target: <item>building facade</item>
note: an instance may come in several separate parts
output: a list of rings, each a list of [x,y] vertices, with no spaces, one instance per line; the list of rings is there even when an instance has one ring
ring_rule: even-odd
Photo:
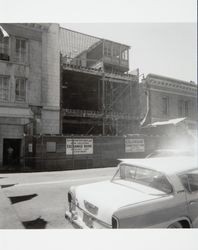
[[[74,161],[93,162],[98,156],[102,160],[114,161],[118,155],[133,153],[133,142],[136,150],[143,149],[142,138],[138,138],[127,140],[126,135],[139,134],[140,125],[184,117],[190,129],[195,131],[197,115],[196,103],[197,99],[197,85],[191,82],[186,82],[166,77],[150,74],[140,83],[138,74],[131,74],[129,70],[129,46],[127,45],[91,36],[63,28],[56,24],[8,24],[0,24],[0,169],[6,169],[11,165],[30,164],[34,167],[37,163],[46,169],[51,161],[54,170],[59,164],[59,169],[65,169],[68,161],[75,168]],[[75,142],[80,143],[83,149],[91,147],[91,153],[87,155],[82,149],[76,156],[73,152],[67,153],[67,147],[70,151],[74,146]],[[117,136],[123,141],[122,148],[117,151],[109,153],[108,148],[113,144]],[[99,151],[97,151],[98,144],[102,145]],[[129,145],[132,151],[128,152]],[[143,151],[139,152],[143,155]]]
[[[59,26],[55,24],[13,24],[1,24],[0,37],[0,166],[12,164],[19,164],[24,154],[24,134],[42,134],[46,133],[53,134],[60,134],[60,90],[59,86],[60,80],[60,67],[59,44],[58,38]]]
[[[95,135],[112,136],[128,134],[137,131],[139,121],[138,98],[139,80],[137,75],[128,74],[129,68],[129,46],[104,39],[87,35],[62,28],[60,28],[60,39],[62,59],[62,134],[89,135]]]
[[[129,68],[129,46],[111,41],[69,30],[61,27],[57,24],[30,24],[10,24],[1,23],[0,28],[0,165],[3,169],[10,165],[18,165],[24,162],[24,156],[27,150],[34,157],[38,149],[34,141],[34,137],[46,135],[78,135],[89,136],[93,135],[114,136],[120,136],[129,133],[138,128],[139,121],[137,108],[133,108],[138,101],[138,77],[128,74]],[[26,150],[26,136],[32,136],[32,142]]]
[[[186,118],[185,121],[187,128],[193,132],[197,131],[197,85],[193,82],[189,82],[158,75],[154,74],[148,74],[146,78],[142,80],[140,90],[142,126],[156,122],[167,121],[172,119],[181,118]]]

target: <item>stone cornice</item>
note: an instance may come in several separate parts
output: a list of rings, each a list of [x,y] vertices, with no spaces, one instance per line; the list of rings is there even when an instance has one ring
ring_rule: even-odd
[[[181,91],[183,92],[193,94],[191,93],[196,93],[197,89],[197,85],[195,84],[190,83],[182,81],[177,81],[170,78],[160,78],[162,79],[156,78],[149,76],[146,80],[146,85],[147,83],[149,87],[150,86],[157,88],[161,88],[166,89],[172,91],[176,90],[177,91]]]
[[[16,23],[17,26],[21,26],[26,28],[38,31],[47,31],[49,28],[50,24],[48,23]]]
[[[164,81],[175,83],[179,83],[181,84],[193,86],[197,86],[196,83],[195,83],[192,81],[189,82],[178,79],[173,78],[165,76],[163,76],[155,74],[148,74],[146,78],[147,79],[159,80]]]

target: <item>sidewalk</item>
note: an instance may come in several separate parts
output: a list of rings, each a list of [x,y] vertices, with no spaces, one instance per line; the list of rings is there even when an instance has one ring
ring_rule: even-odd
[[[9,200],[4,194],[1,188],[0,189],[0,229],[24,229],[24,228],[19,219],[17,216],[17,215]]]

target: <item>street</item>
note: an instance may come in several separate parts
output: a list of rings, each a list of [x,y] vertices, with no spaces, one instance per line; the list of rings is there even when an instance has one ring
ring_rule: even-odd
[[[59,229],[66,228],[71,229],[74,227],[64,218],[65,210],[67,207],[67,194],[68,190],[71,185],[78,185],[110,179],[115,171],[115,168],[104,168],[102,169],[92,169],[69,171],[48,172],[4,174],[0,174],[0,185],[1,189],[0,191],[10,202],[14,212],[24,228],[27,229]],[[12,229],[12,223],[11,223],[5,227]],[[5,216],[7,215],[1,212],[0,216]],[[0,222],[0,229],[4,229]]]

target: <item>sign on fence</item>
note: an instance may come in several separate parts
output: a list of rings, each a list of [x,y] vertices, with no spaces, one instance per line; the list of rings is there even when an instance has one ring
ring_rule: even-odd
[[[126,153],[135,152],[144,152],[145,150],[145,148],[144,139],[133,139],[129,138],[131,139],[127,138],[129,139],[125,139],[125,151]]]
[[[73,138],[75,139],[66,139],[66,155],[72,155],[89,154],[93,154],[93,139],[79,139]]]

